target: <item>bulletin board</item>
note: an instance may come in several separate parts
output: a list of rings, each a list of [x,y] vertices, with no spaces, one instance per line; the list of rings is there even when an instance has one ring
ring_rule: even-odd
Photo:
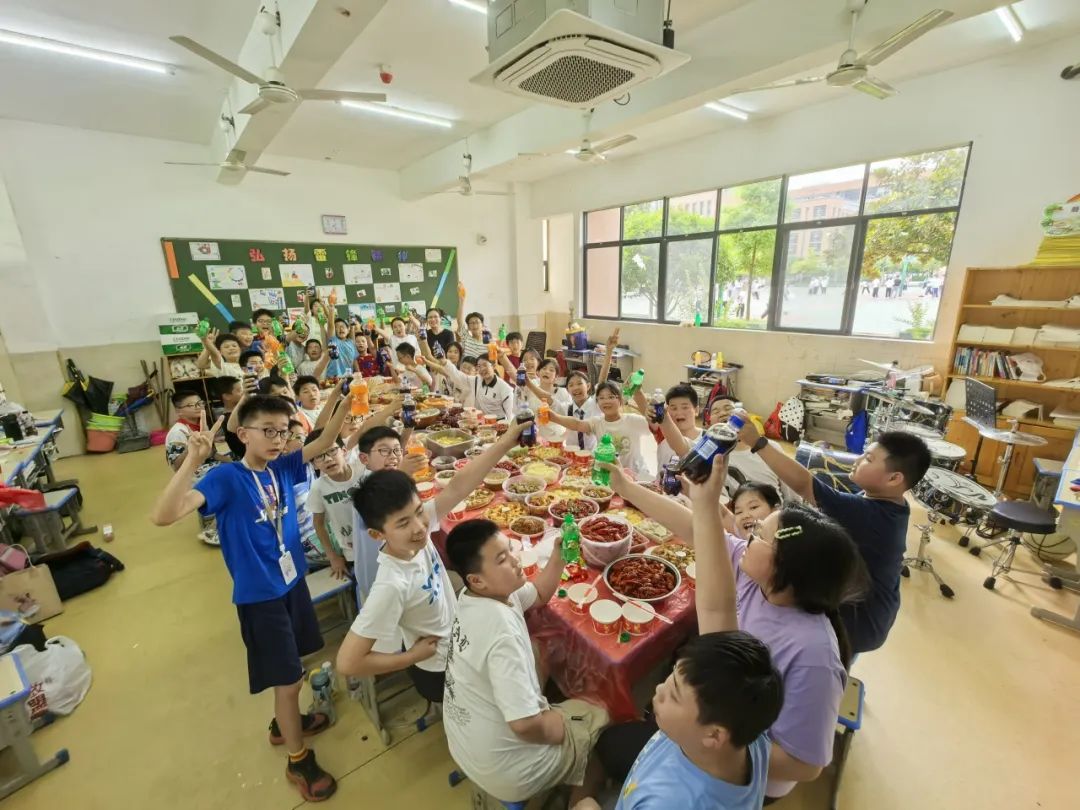
[[[422,314],[429,308],[437,305],[453,319],[458,309],[458,271],[456,247],[381,246],[334,243],[273,242],[250,240],[201,240],[169,237],[161,240],[167,273],[178,312],[196,312],[221,331],[227,331],[230,320],[250,321],[253,310],[264,308],[277,313],[287,309],[290,321],[303,312],[306,290],[313,285],[323,300],[335,289],[339,315],[356,315],[366,322],[381,308],[387,316],[400,315],[405,305]]]

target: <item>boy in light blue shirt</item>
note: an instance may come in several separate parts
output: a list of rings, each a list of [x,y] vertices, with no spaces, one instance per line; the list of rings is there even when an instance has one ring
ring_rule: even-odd
[[[771,743],[765,732],[776,720],[783,702],[783,689],[780,675],[773,666],[768,650],[761,641],[742,631],[722,631],[703,634],[683,648],[672,674],[657,687],[653,701],[654,722],[628,723],[605,730],[596,748],[608,776],[621,776],[619,763],[628,761],[627,751],[639,747],[643,730],[657,729],[637,756],[621,787],[616,810],[669,810],[673,808],[708,808],[712,810],[755,810],[763,806]],[[600,810],[592,799],[577,803],[575,810]]]

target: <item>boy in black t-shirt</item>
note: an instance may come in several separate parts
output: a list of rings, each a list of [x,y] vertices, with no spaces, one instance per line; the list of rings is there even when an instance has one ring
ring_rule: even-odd
[[[909,508],[903,494],[919,482],[930,465],[930,453],[924,441],[916,435],[897,431],[883,433],[854,463],[849,479],[863,490],[857,495],[837,491],[818,480],[808,470],[763,438],[745,412],[738,411],[745,423],[738,437],[773,470],[783,483],[809,503],[814,504],[844,527],[852,537],[865,561],[871,582],[866,596],[862,601],[841,605],[840,613],[855,653],[871,651],[882,646],[894,622],[900,606],[900,572],[906,548]]]

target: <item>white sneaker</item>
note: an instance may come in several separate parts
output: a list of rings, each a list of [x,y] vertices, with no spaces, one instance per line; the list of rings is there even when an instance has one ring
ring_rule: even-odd
[[[220,547],[220,541],[216,529],[211,528],[199,532],[197,536],[202,542],[208,545],[216,547]]]

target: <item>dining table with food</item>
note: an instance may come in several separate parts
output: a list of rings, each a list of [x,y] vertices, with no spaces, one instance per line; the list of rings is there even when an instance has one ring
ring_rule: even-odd
[[[604,704],[615,723],[640,716],[633,687],[669,658],[694,630],[694,550],[614,493],[611,488],[593,480],[593,454],[538,442],[533,446],[516,446],[487,475],[482,484],[445,517],[432,539],[445,560],[446,535],[460,522],[478,517],[493,521],[509,537],[529,579],[537,574],[553,553],[562,553],[567,525],[572,525],[580,552],[579,562],[569,563],[560,588],[548,605],[528,612],[527,623],[555,683],[564,694]],[[505,423],[490,423],[463,410],[453,425],[435,425],[413,437],[431,454],[428,484],[420,489],[422,497],[432,497],[491,440],[506,429]]]

